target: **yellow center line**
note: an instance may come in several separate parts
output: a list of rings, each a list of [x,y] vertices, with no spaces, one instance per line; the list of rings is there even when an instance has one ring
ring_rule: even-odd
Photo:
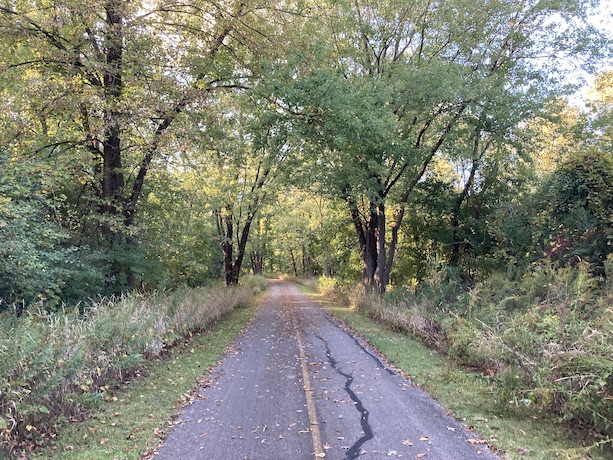
[[[313,390],[308,372],[306,356],[304,349],[304,345],[300,331],[296,329],[296,335],[300,356],[305,395],[306,395],[307,407],[308,414],[311,427],[310,428],[312,436],[315,458],[320,458],[325,457],[325,455],[321,440],[320,430],[318,425],[315,404],[313,394]]]

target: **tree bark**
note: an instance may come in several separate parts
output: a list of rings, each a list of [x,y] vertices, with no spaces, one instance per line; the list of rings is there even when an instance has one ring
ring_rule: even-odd
[[[302,251],[302,263],[304,276],[308,279],[312,278],[313,274],[312,271],[311,262],[311,258],[309,254],[307,249],[306,244],[302,243],[301,249]]]
[[[294,276],[298,277],[298,273],[296,261],[293,250],[290,246],[290,248],[289,250]]]
[[[117,109],[123,93],[122,69],[123,49],[123,29],[122,18],[117,10],[117,4],[111,0],[105,3],[106,19],[106,39],[107,45],[105,61],[106,66],[103,77],[103,89],[104,106],[103,113],[104,127],[104,139],[102,147],[102,158],[101,201],[100,212],[103,217],[102,226],[102,233],[112,246],[122,237],[112,230],[112,221],[121,211],[123,194],[125,182],[122,170],[121,151],[121,143],[120,114]]]
[[[217,231],[219,236],[223,255],[224,275],[224,280],[226,285],[234,285],[238,284],[238,278],[239,278],[234,261],[234,220],[232,214],[232,210],[230,205],[227,205],[225,212],[222,210],[217,210],[214,212],[216,220]]]

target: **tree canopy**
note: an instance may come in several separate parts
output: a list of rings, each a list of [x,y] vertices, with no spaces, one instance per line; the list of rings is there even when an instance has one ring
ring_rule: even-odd
[[[0,285],[3,305],[67,300],[97,293],[201,283],[224,272],[226,283],[237,283],[246,257],[254,270],[353,276],[358,272],[369,290],[384,293],[389,285],[417,278],[430,254],[435,254],[471,278],[503,261],[543,257],[560,238],[572,239],[573,253],[601,265],[611,251],[610,219],[611,71],[599,73],[587,111],[575,118],[567,152],[552,148],[547,173],[536,174],[544,152],[537,147],[546,129],[562,130],[555,103],[572,89],[564,77],[580,67],[591,71],[607,57],[610,41],[585,21],[594,2],[571,0],[550,2],[498,0],[436,2],[313,0],[298,2],[246,0],[177,2],[164,0],[132,2],[122,0],[49,2],[0,2],[0,99],[6,109],[0,118],[0,251],[2,255]],[[519,229],[507,227],[511,215],[528,224]],[[543,209],[534,201],[556,203]]]

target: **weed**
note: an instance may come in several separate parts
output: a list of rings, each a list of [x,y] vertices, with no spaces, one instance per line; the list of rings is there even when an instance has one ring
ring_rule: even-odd
[[[49,312],[29,310],[20,318],[5,311],[0,318],[0,449],[10,451],[16,447],[45,445],[54,434],[56,426],[67,420],[74,420],[109,397],[110,389],[125,379],[137,374],[145,367],[146,361],[160,357],[171,347],[196,332],[204,330],[235,307],[246,304],[253,295],[264,287],[265,283],[252,281],[248,285],[226,288],[220,285],[169,293],[131,294],[117,297],[96,299],[82,312],[78,309]]]
[[[560,268],[545,263],[534,267],[520,279],[508,279],[499,273],[465,291],[453,278],[453,273],[440,268],[421,286],[402,292],[397,288],[392,295],[384,297],[360,295],[351,300],[360,312],[392,329],[418,338],[463,365],[476,370],[491,380],[491,391],[502,410],[515,410],[520,417],[554,417],[568,426],[581,430],[597,449],[612,449],[609,440],[613,432],[613,319],[613,294],[611,288],[593,277],[587,264]]]

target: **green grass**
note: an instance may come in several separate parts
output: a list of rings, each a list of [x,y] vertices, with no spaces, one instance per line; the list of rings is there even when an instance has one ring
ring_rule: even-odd
[[[498,393],[487,377],[461,367],[446,357],[428,348],[418,341],[404,334],[396,332],[367,318],[354,309],[336,305],[320,295],[309,293],[312,298],[326,307],[329,311],[355,331],[385,356],[392,365],[400,369],[412,380],[433,396],[457,418],[461,420],[492,445],[506,459],[548,460],[553,459],[613,459],[611,451],[605,452],[583,441],[580,434],[550,418],[536,418],[531,415],[522,414],[517,409],[511,410],[504,407],[509,401],[499,401]]]
[[[52,446],[28,454],[30,459],[79,460],[120,460],[139,459],[154,450],[173,424],[172,420],[180,406],[194,398],[198,380],[218,362],[237,335],[253,316],[256,307],[242,307],[230,313],[204,333],[196,335],[184,345],[174,350],[169,357],[150,363],[146,370],[147,376],[135,379],[119,388],[115,395],[105,403],[101,410],[90,414],[85,421],[72,423],[61,428]]]

